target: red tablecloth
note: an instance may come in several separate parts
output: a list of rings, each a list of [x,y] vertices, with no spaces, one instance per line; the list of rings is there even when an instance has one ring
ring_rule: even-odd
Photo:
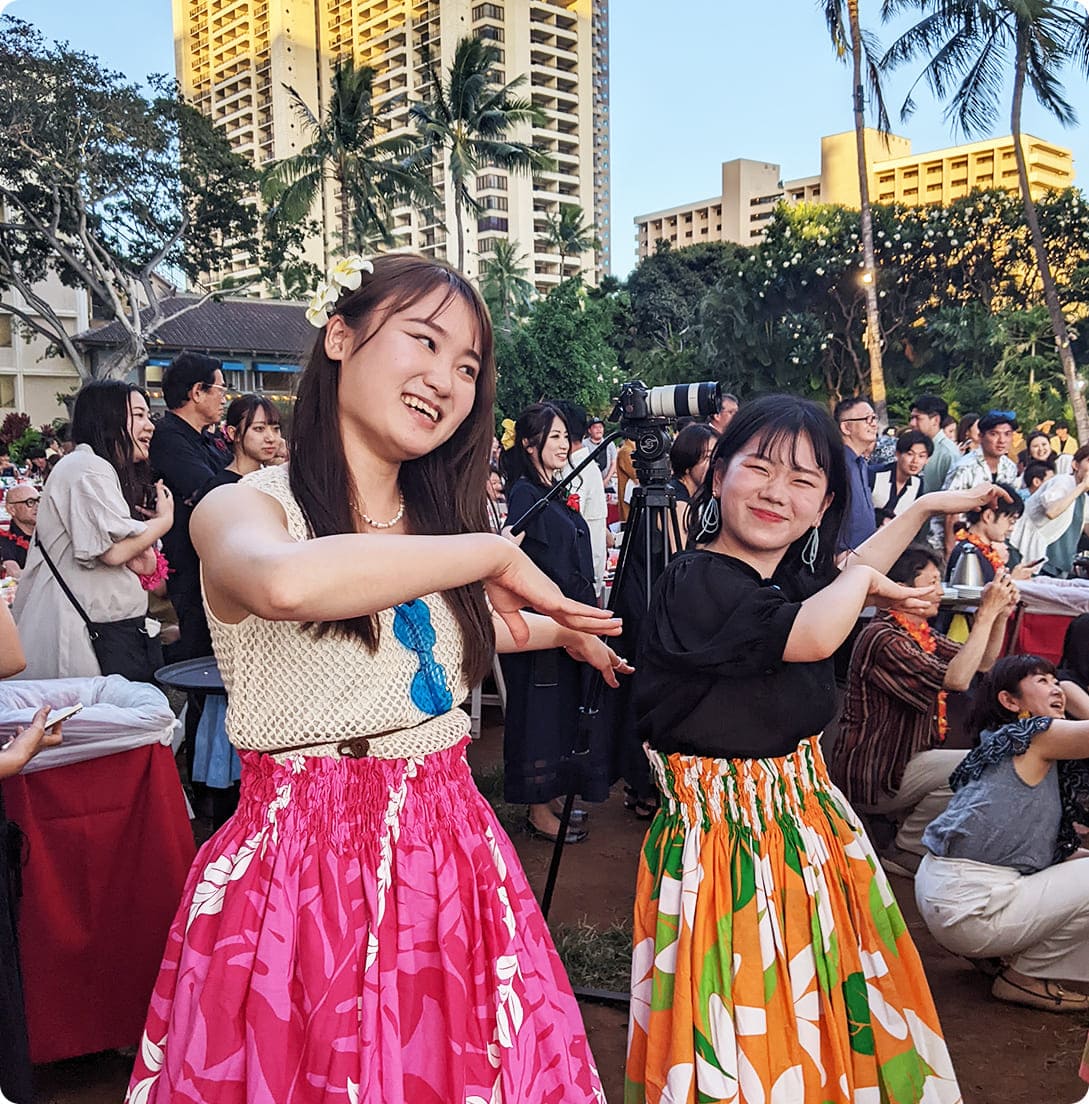
[[[1039,655],[1057,664],[1061,658],[1065,634],[1073,616],[1062,616],[1026,613],[1022,620],[1017,640],[1010,650],[1010,654],[1027,653]]]
[[[138,1043],[165,942],[195,850],[183,794],[170,748],[155,744],[113,755],[8,779],[2,784],[7,813],[26,833],[30,847],[19,926],[32,1061],[39,1063]]]

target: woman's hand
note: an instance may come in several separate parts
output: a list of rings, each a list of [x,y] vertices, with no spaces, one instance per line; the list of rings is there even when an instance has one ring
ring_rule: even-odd
[[[159,521],[165,523],[165,531],[170,529],[173,523],[174,507],[172,494],[161,479],[155,483],[156,497],[156,505],[153,511],[147,509],[142,506],[136,506],[136,512],[146,519]]]
[[[151,546],[128,561],[125,566],[135,574],[145,576],[154,574],[157,566],[155,547]]]
[[[606,683],[615,688],[619,687],[618,674],[632,674],[635,668],[597,637],[584,633],[574,633],[564,647],[568,654],[575,660],[589,665],[599,672]]]
[[[517,546],[521,546],[525,538],[525,530],[515,536],[512,531],[512,527],[508,525],[501,528],[501,535],[512,542]]]
[[[608,611],[566,598],[558,586],[536,567],[528,557],[511,543],[507,543],[497,571],[482,580],[492,607],[507,625],[516,644],[522,646],[529,640],[529,631],[520,612],[525,605],[551,618],[559,624],[576,632],[610,636],[618,635],[622,630],[622,622]]]
[[[56,746],[61,743],[61,724],[56,724],[47,730],[44,726],[52,708],[44,705],[36,713],[30,725],[24,728],[20,727],[15,735],[0,751],[0,778],[6,778],[18,773],[42,748]]]
[[[959,514],[996,507],[1001,501],[1011,501],[1010,495],[995,484],[987,482],[967,490],[951,490],[931,493],[918,500],[924,503],[931,512],[942,514]]]
[[[893,610],[912,615],[929,615],[935,600],[935,590],[939,599],[942,587],[928,588],[909,587],[894,582],[876,570],[868,569],[872,572],[867,599],[867,603],[880,609]]]

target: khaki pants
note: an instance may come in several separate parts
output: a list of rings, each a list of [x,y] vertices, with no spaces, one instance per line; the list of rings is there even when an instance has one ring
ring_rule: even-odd
[[[1089,852],[1077,852],[1078,856],[1034,874],[1023,875],[1011,868],[926,855],[915,877],[915,894],[919,910],[933,937],[950,952],[972,958],[999,957],[1008,959],[1014,969],[1031,977],[1089,982]]]
[[[922,856],[927,853],[921,841],[923,833],[931,821],[944,811],[953,794],[948,782],[949,776],[967,754],[966,750],[932,749],[915,754],[906,765],[897,793],[873,805],[855,806],[860,812],[885,815],[895,815],[902,820],[894,842],[901,850]]]

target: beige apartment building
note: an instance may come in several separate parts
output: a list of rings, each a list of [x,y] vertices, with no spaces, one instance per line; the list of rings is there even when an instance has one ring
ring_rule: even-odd
[[[348,56],[375,69],[375,110],[388,117],[390,134],[410,132],[409,104],[430,98],[428,64],[446,71],[460,39],[473,34],[491,41],[500,52],[502,80],[527,75],[521,90],[545,115],[542,127],[526,127],[517,137],[548,153],[556,167],[534,179],[491,168],[478,174],[474,194],[484,207],[479,216],[466,216],[466,270],[473,276],[500,239],[516,241],[535,286],[543,290],[561,281],[560,257],[544,240],[548,219],[564,204],[579,204],[603,244],[600,253],[566,258],[565,274],[604,275],[609,257],[608,0],[173,0],[177,74],[184,94],[222,129],[234,147],[261,167],[299,152],[307,143],[307,134],[284,88],[293,87],[318,117],[326,106],[333,66]],[[455,211],[443,168],[436,165],[434,179],[439,198],[434,208],[400,208],[392,216],[396,245],[456,260]],[[329,184],[314,215],[325,229],[320,238],[308,243],[308,257],[324,268],[337,252],[338,198]],[[251,259],[239,256],[234,270],[245,273]]]
[[[857,207],[860,201],[855,134],[851,131],[821,138],[821,173],[815,176],[782,182],[779,164],[737,159],[722,164],[722,188],[720,196],[635,217],[639,260],[654,252],[659,241],[667,241],[675,248],[711,241],[729,241],[744,245],[757,244],[777,203],[819,202]],[[873,202],[910,204],[947,203],[978,188],[1018,189],[1013,140],[1010,136],[966,144],[921,154],[912,154],[910,139],[869,130],[865,133],[870,197]],[[1022,135],[1032,195],[1069,186],[1075,181],[1072,151],[1029,135]]]

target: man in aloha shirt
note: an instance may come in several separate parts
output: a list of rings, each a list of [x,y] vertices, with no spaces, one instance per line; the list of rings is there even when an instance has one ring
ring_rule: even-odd
[[[1017,421],[1013,411],[991,411],[981,417],[978,426],[981,446],[966,455],[949,473],[942,490],[967,490],[986,482],[1016,483],[1017,467],[1008,455]],[[954,533],[960,522],[955,516],[937,518],[939,525],[944,523],[943,544],[944,554],[948,557],[955,543]]]

